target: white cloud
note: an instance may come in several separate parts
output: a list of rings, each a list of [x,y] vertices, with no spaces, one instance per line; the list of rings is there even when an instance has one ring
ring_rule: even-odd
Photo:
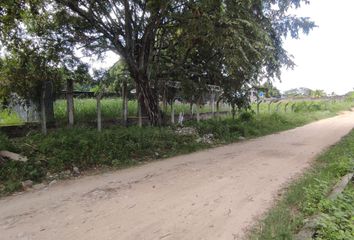
[[[354,1],[350,0],[312,0],[310,5],[304,6],[296,12],[298,15],[311,17],[319,27],[312,31],[309,36],[304,36],[299,40],[288,39],[285,43],[285,47],[290,53],[294,55],[297,66],[294,71],[288,70],[284,70],[282,76],[282,83],[274,84],[283,91],[291,88],[302,87],[306,87],[314,89],[322,89],[329,93],[333,92],[343,94],[354,89],[354,63],[353,59],[354,55],[354,31],[352,25],[354,22],[354,16],[351,11],[354,7]]]
[[[88,57],[82,57],[81,60],[86,63],[90,65],[92,68],[93,69],[97,70],[102,69],[106,69],[106,70],[112,67],[120,58],[117,54],[111,51],[107,52],[106,52],[103,59],[97,59],[97,57],[96,56]]]

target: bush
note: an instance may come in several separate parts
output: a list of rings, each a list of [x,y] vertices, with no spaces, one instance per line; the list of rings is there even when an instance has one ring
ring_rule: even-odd
[[[129,128],[115,127],[116,128],[106,129],[99,133],[94,129],[85,128],[63,129],[52,132],[45,136],[38,134],[32,135],[25,138],[17,139],[14,141],[23,154],[29,158],[27,163],[10,161],[3,164],[0,170],[0,185],[5,185],[4,193],[17,190],[21,181],[30,180],[37,182],[43,181],[47,173],[59,173],[68,170],[72,170],[74,166],[82,170],[105,166],[112,167],[122,167],[136,164],[143,161],[152,160],[175,155],[179,153],[188,153],[207,146],[206,144],[196,142],[196,136],[186,136],[178,135],[168,128],[143,128],[133,127]],[[7,138],[1,135],[1,144],[10,144]]]
[[[320,218],[317,224],[316,240],[336,240],[353,239],[354,237],[354,187],[349,187],[344,193],[334,200],[326,200],[322,201],[320,205],[321,209],[321,213]]]
[[[70,169],[74,166],[79,166],[84,169],[99,166],[110,166],[114,165],[119,166],[129,165],[136,161],[141,161],[152,158],[154,159],[172,152],[181,151],[185,150],[190,151],[198,146],[194,142],[194,137],[190,136],[179,136],[169,129],[147,128],[142,129],[137,127],[125,128],[116,127],[111,129],[104,130],[101,134],[94,129],[79,128],[68,130],[61,130],[53,133],[46,137],[39,135],[32,136],[24,141],[30,144],[35,144],[38,151],[35,155],[42,155],[46,157],[47,167],[49,171],[60,171]]]
[[[25,163],[13,162],[4,163],[0,171],[0,193],[6,188],[5,193],[18,189],[20,181],[29,180],[40,182],[45,178],[48,172],[52,174],[72,169],[77,166],[80,170],[91,169],[97,167],[124,167],[142,162],[176,155],[182,153],[187,153],[211,146],[210,144],[197,141],[202,135],[213,134],[213,145],[228,143],[238,140],[240,136],[247,137],[260,136],[285,130],[319,119],[330,116],[330,112],[315,112],[303,114],[290,113],[256,114],[249,112],[242,112],[234,121],[231,117],[220,120],[212,119],[198,123],[194,121],[187,122],[186,126],[195,127],[199,136],[191,135],[178,135],[170,128],[159,128],[149,127],[145,128],[133,127],[126,128],[120,127],[105,128],[100,134],[94,129],[79,127],[71,129],[58,129],[45,136],[38,134],[30,135],[24,138],[10,140],[0,133],[0,150],[4,149],[20,153],[28,157],[29,161]],[[344,163],[333,166],[339,175],[344,172],[350,167],[345,160]],[[343,108],[340,104],[332,109]]]
[[[15,149],[14,145],[12,144],[6,135],[0,132],[0,151],[5,150],[10,151],[14,151]]]
[[[254,118],[255,114],[254,112],[247,111],[243,111],[239,116],[239,118],[241,121],[246,122],[250,121]]]
[[[317,211],[319,203],[325,198],[329,190],[329,185],[327,181],[321,180],[315,178],[313,182],[313,183],[306,187],[304,187],[304,196],[303,201],[301,205],[302,212],[306,214],[307,215],[311,215]]]
[[[23,124],[23,120],[15,113],[10,111],[11,110],[6,109],[2,109],[0,105],[0,126],[20,125]]]

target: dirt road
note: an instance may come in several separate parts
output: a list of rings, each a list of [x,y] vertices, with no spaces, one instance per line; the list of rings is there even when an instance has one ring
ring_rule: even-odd
[[[354,127],[354,112],[349,112],[339,116],[314,123],[292,130],[252,140],[152,163],[138,167],[97,176],[84,177],[80,179],[62,182],[39,191],[28,192],[21,195],[0,199],[0,239],[43,240],[106,240],[110,239],[119,240],[169,240],[173,239],[194,240],[241,239],[246,229],[254,223],[254,219],[262,215],[272,204],[279,190],[289,181],[307,168],[316,155],[338,141]]]

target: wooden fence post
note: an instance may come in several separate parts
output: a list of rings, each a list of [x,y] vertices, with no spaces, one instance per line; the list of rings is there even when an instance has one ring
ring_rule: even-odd
[[[102,122],[101,107],[101,103],[102,93],[99,93],[96,98],[97,102],[97,128],[100,133],[102,130]]]
[[[125,82],[123,82],[122,89],[122,104],[123,106],[122,111],[122,115],[123,125],[126,126],[128,125],[128,94],[127,83]]]
[[[270,101],[268,104],[268,113],[272,112],[271,111],[271,104],[274,102]]]
[[[143,124],[142,119],[142,107],[140,103],[140,101],[138,101],[138,126],[141,127],[142,127]]]
[[[257,102],[257,114],[260,114],[260,105],[262,102],[262,100],[261,100]]]
[[[293,112],[294,112],[296,104],[295,102],[293,105],[292,103],[291,110]]]
[[[67,93],[66,91],[67,99],[67,109],[68,121],[69,127],[73,127],[74,123],[74,96],[73,92],[74,90],[73,81],[72,79],[68,79],[67,82]]]
[[[198,98],[196,105],[196,115],[197,121],[199,124],[200,120],[200,105],[199,100]]]
[[[47,127],[46,110],[46,106],[45,102],[46,94],[46,82],[43,82],[42,87],[40,103],[41,111],[41,128],[42,134],[47,135]]]
[[[282,102],[279,102],[276,107],[276,112],[279,112],[280,104],[281,106]]]
[[[287,102],[284,108],[284,111],[287,112],[287,109],[290,103],[289,101],[288,104]]]

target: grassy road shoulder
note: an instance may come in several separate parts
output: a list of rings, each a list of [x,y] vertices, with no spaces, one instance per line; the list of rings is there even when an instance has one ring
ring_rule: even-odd
[[[88,128],[60,129],[51,132],[46,136],[39,134],[32,134],[23,138],[9,139],[0,134],[0,150],[11,150],[28,157],[29,161],[25,163],[21,162],[5,161],[0,168],[0,195],[6,195],[12,192],[22,189],[21,182],[28,180],[38,183],[58,178],[63,178],[74,175],[73,170],[78,169],[82,172],[87,170],[105,168],[122,168],[146,162],[192,152],[203,149],[237,141],[241,138],[248,138],[266,135],[300,126],[313,121],[335,115],[337,110],[316,111],[291,113],[278,113],[254,115],[248,112],[242,113],[234,120],[230,118],[218,120],[209,120],[198,123],[189,121],[186,126],[196,130],[192,133],[184,134],[179,133],[175,127],[156,128],[150,127],[145,128],[131,127],[127,128],[119,127],[108,128],[99,133],[94,129]],[[205,134],[212,137],[211,141],[204,138]],[[348,109],[348,105],[341,109]]]
[[[250,240],[292,240],[293,236],[304,224],[305,219],[314,214],[319,214],[321,217],[317,224],[317,240],[325,240],[354,239],[353,203],[354,197],[353,186],[350,186],[337,200],[326,200],[327,195],[338,180],[349,172],[353,171],[354,163],[354,129],[349,135],[343,138],[341,142],[331,148],[320,156],[309,171],[297,181],[289,186],[282,198],[273,209],[269,211],[264,219],[253,231],[250,235]]]

